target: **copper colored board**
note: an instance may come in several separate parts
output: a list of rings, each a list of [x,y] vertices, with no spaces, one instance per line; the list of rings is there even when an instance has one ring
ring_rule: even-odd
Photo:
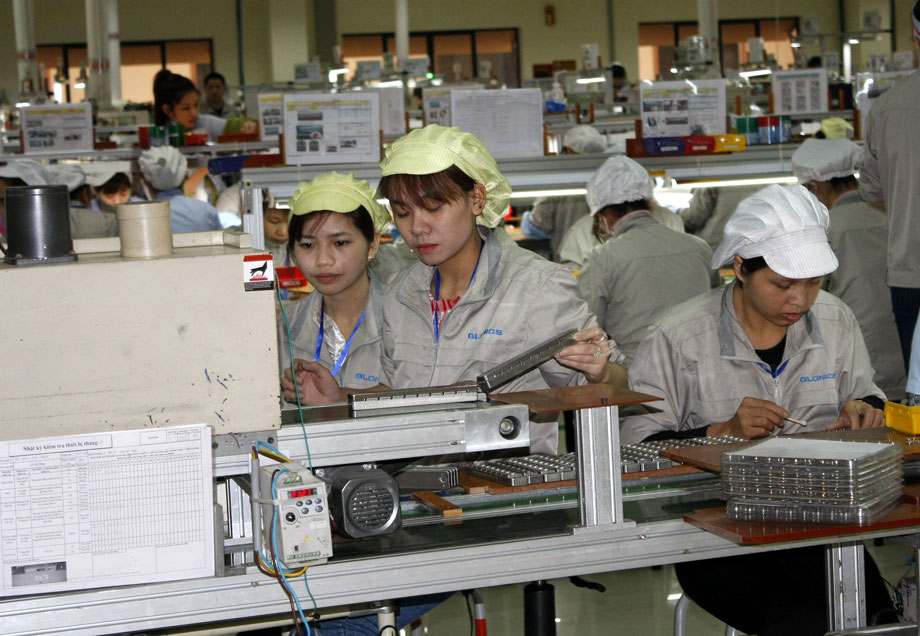
[[[733,542],[743,545],[758,545],[859,533],[920,525],[920,508],[909,503],[902,503],[886,517],[869,526],[847,525],[827,525],[732,521],[727,518],[724,507],[699,510],[685,516],[684,520],[689,523]],[[913,496],[917,496],[910,486],[905,488],[905,493],[914,492]]]
[[[434,493],[429,491],[413,492],[413,497],[420,503],[434,512],[438,512],[445,517],[454,517],[462,515],[462,508],[451,503]]]
[[[578,483],[575,479],[552,482],[545,482],[516,486],[510,486],[469,474],[464,470],[460,471],[459,483],[468,494],[500,494],[556,488],[573,487]],[[622,474],[623,482],[665,477],[704,472],[696,468],[689,466],[673,466],[671,468]]]
[[[661,398],[603,384],[589,384],[573,387],[560,387],[537,390],[495,394],[489,394],[489,400],[510,404],[526,404],[532,413],[556,413],[564,411],[607,406],[643,403],[663,400]]]
[[[911,436],[888,428],[881,427],[869,429],[825,431],[810,433],[801,433],[802,436],[817,439],[824,439],[845,441],[882,442],[888,441],[901,443],[904,450],[904,460],[910,460],[920,458],[920,445],[908,445],[904,442]],[[745,447],[758,440],[753,440],[749,442],[738,442],[725,444],[668,449],[660,452],[662,456],[677,462],[694,466],[713,472],[721,472],[721,455],[726,452],[734,451]]]

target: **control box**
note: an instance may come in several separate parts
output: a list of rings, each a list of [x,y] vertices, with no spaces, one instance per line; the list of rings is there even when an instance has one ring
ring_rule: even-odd
[[[263,553],[270,555],[275,549],[283,565],[292,568],[323,563],[332,555],[332,542],[326,483],[313,475],[309,469],[295,462],[260,466],[260,488],[263,501],[262,510]],[[273,538],[272,520],[275,525]],[[274,490],[272,484],[274,478]]]

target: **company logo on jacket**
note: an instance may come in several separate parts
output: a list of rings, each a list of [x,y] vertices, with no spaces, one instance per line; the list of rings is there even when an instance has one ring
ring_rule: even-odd
[[[478,340],[488,335],[500,336],[504,335],[501,329],[488,328],[479,333],[475,333],[471,332],[467,335],[468,339]]]
[[[379,377],[375,375],[369,374],[364,374],[359,372],[355,374],[355,378],[361,380],[375,383],[379,383]]]
[[[817,382],[825,380],[832,380],[836,378],[836,373],[825,373],[827,374],[808,376],[803,376],[800,378],[800,382]]]

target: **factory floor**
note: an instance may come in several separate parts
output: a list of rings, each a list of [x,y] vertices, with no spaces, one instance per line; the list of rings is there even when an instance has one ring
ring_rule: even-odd
[[[610,636],[615,635],[670,636],[673,632],[673,611],[681,591],[670,565],[656,569],[646,568],[593,575],[586,578],[603,584],[607,588],[604,594],[574,586],[566,579],[550,580],[555,588],[556,627],[558,636]],[[523,584],[481,589],[485,603],[489,636],[524,636]],[[471,632],[465,597],[458,593],[424,617],[423,633],[432,636],[469,636]],[[903,576],[913,574],[912,549],[888,539],[882,546],[869,546],[886,580],[896,586]],[[698,607],[691,604],[687,617],[687,636],[722,636],[725,626]]]

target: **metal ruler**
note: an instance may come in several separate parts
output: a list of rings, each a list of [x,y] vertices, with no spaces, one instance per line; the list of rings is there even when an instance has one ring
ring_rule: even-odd
[[[510,360],[478,376],[476,382],[480,389],[485,392],[491,392],[526,373],[551,359],[559,352],[577,342],[574,338],[575,331],[569,331],[554,337],[530,349]]]

